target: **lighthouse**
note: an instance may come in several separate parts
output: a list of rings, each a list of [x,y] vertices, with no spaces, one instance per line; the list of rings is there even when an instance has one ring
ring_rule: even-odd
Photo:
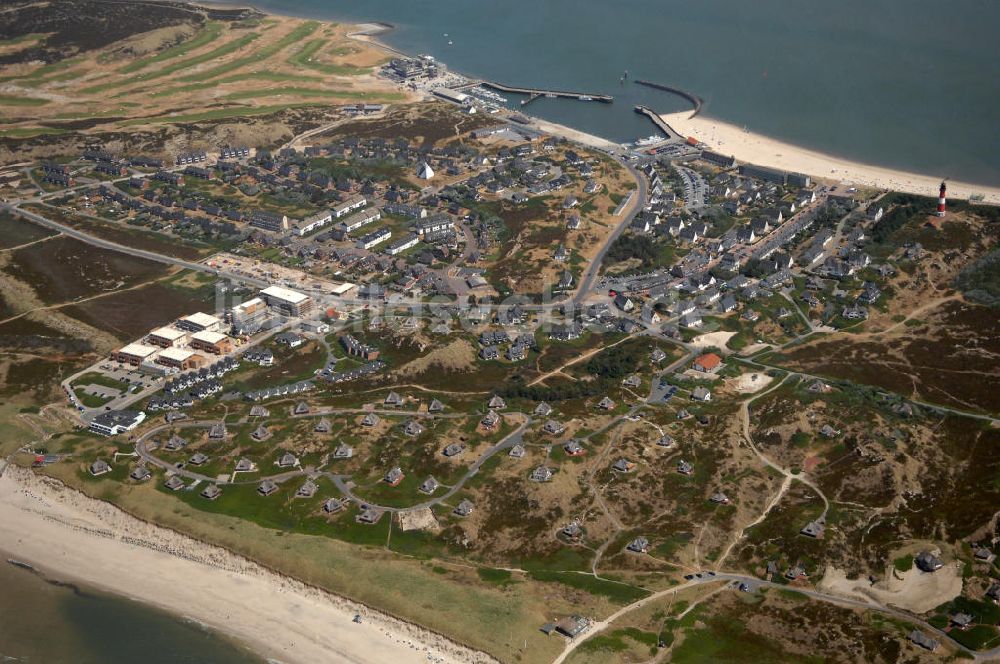
[[[937,210],[936,215],[938,217],[944,217],[946,213],[946,185],[943,180],[940,186]]]

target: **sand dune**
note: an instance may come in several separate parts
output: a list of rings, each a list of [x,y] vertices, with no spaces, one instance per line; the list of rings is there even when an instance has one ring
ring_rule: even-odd
[[[661,115],[663,119],[682,135],[696,138],[720,153],[735,156],[737,160],[849,183],[859,186],[880,188],[936,197],[940,182],[940,178],[855,162],[789,144],[763,135],[747,132],[736,126],[705,116],[690,118],[688,112]],[[967,199],[974,194],[983,194],[985,202],[1000,203],[1000,188],[952,181],[948,181],[948,192],[951,197]]]
[[[91,499],[52,480],[38,477],[29,471],[11,466],[0,480],[0,549],[6,557],[28,561],[52,578],[68,579],[123,595],[194,620],[226,634],[278,662],[295,663],[407,664],[493,662],[492,658],[461,647],[433,633],[276,574],[244,558],[134,518],[111,505]],[[353,623],[355,613],[362,615],[362,624]]]

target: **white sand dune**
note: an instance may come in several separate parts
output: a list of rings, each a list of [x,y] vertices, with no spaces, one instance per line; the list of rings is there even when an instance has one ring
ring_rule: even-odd
[[[467,649],[436,634],[279,575],[241,557],[132,517],[111,505],[90,498],[55,481],[36,476],[30,471],[11,466],[0,480],[0,547],[5,557],[28,561],[50,577],[75,581],[134,599],[199,622],[229,636],[263,655],[284,663],[408,664],[494,662],[493,658]],[[352,621],[356,613],[363,617],[360,625]]]
[[[936,197],[941,178],[918,174],[855,162],[793,145],[766,136],[745,131],[741,128],[706,116],[689,117],[689,112],[661,115],[663,119],[682,135],[695,138],[721,153],[734,156],[740,161],[802,173],[815,177],[845,182],[858,186],[879,188]],[[978,185],[948,180],[949,197],[967,199],[974,194],[983,194],[985,202],[1000,203],[1000,187]]]

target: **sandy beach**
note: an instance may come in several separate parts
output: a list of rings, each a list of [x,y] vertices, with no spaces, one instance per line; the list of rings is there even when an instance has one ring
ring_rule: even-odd
[[[706,116],[689,118],[690,112],[681,112],[660,116],[682,135],[695,138],[721,153],[735,156],[737,160],[806,174],[814,177],[846,182],[854,185],[892,190],[936,197],[940,183],[940,178],[855,162],[793,145],[765,136],[745,131],[741,128]],[[1000,204],[1000,188],[959,182],[948,180],[948,193],[950,197],[967,199],[974,194],[983,194],[985,202]]]
[[[70,580],[138,600],[203,624],[241,642],[262,655],[286,664],[307,663],[396,664],[419,663],[462,664],[496,661],[428,631],[274,573],[246,559],[163,528],[143,522],[114,507],[21,468],[10,466],[0,480],[0,554],[29,562],[50,578]],[[352,621],[356,613],[363,617],[360,625]]]

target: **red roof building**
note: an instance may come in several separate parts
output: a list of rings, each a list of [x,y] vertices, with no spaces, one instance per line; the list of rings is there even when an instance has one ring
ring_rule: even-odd
[[[722,358],[718,355],[714,353],[707,353],[695,359],[692,365],[692,369],[705,373],[713,373],[722,365]]]

